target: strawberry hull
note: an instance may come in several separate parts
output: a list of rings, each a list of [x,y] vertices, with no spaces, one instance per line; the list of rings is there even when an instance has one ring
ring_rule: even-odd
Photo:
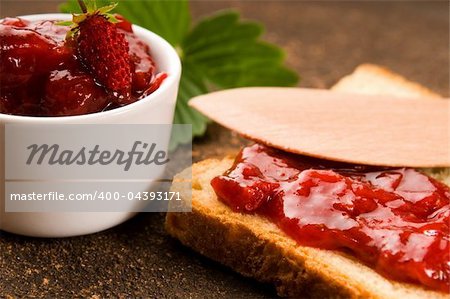
[[[114,24],[118,32],[125,37],[129,57],[128,61],[131,84],[129,93],[124,100],[120,101],[124,97],[118,97],[116,91],[112,90],[94,73],[86,62],[82,63],[79,57],[75,41],[66,37],[69,27],[57,25],[57,21],[52,20],[32,21],[16,18],[7,18],[0,21],[0,113],[29,116],[64,116],[88,114],[115,108],[138,101],[148,95],[150,91],[155,90],[153,83],[156,77],[156,66],[150,54],[150,47],[131,32],[131,24],[121,19],[120,23]]]

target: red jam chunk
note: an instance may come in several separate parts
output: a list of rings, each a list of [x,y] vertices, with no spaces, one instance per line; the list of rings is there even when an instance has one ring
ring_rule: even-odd
[[[450,278],[449,242],[450,188],[443,184],[414,169],[404,168],[392,169],[332,162],[290,154],[261,145],[256,144],[243,149],[237,157],[232,167],[224,174],[213,179],[211,183],[219,198],[233,210],[246,213],[256,213],[266,216],[301,245],[343,251],[353,255],[385,276],[392,279],[420,284],[436,290],[449,292]]]
[[[70,27],[57,25],[57,21],[48,20],[31,22],[23,19],[15,18],[7,18],[0,21],[0,113],[33,116],[62,116],[88,114],[118,107],[115,97],[93,78],[77,58],[74,52],[73,41],[65,39]],[[119,16],[120,22],[116,24],[118,30],[125,35],[129,44],[130,61],[132,73],[132,96],[126,104],[134,102],[146,96],[157,89],[166,75],[156,73],[156,66],[150,54],[150,48],[133,33],[131,24]]]

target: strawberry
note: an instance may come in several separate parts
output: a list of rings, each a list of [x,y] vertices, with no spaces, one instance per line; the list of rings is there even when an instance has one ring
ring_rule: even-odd
[[[106,12],[114,7],[108,7],[97,9],[95,7],[88,9],[81,0],[79,2],[83,11],[83,15],[75,15],[73,22],[78,25],[75,28],[75,39],[76,55],[86,68],[94,77],[97,83],[106,88],[114,97],[118,104],[126,104],[129,100],[131,95],[132,77],[130,62],[128,42],[123,33],[119,32],[116,25],[111,21],[112,17]]]
[[[7,26],[2,23],[0,26],[0,75],[1,89],[8,88],[12,88],[27,83],[36,72],[45,72],[49,65],[56,65],[60,62],[59,57],[52,57],[48,60],[43,56],[52,49],[56,48],[56,44],[40,35],[36,32],[27,28]]]
[[[109,101],[108,96],[103,88],[97,85],[91,76],[78,70],[56,70],[51,72],[45,86],[45,95],[41,105],[42,110],[44,115],[53,116],[79,115],[92,113],[104,110],[108,105]]]

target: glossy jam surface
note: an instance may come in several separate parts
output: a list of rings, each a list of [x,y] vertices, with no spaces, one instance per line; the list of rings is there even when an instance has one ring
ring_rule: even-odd
[[[219,198],[234,210],[246,213],[257,213],[266,216],[301,245],[344,251],[353,255],[382,274],[392,279],[420,284],[436,290],[449,292],[450,267],[449,254],[450,249],[449,240],[450,188],[443,184],[413,169],[404,168],[398,169],[381,168],[332,162],[285,153],[262,145],[256,144],[242,149],[231,169],[224,174],[213,179],[211,183]]]
[[[72,41],[65,39],[69,27],[56,25],[56,21],[40,21],[30,22],[26,20],[15,18],[6,18],[0,22],[0,113],[34,116],[59,116],[88,114],[118,107],[114,97],[94,79],[76,57]],[[137,101],[157,89],[166,75],[162,74],[156,74],[156,66],[150,54],[150,48],[134,34],[130,23],[122,19],[116,25],[119,31],[125,35],[129,43],[129,50],[132,75],[132,95],[127,104]]]

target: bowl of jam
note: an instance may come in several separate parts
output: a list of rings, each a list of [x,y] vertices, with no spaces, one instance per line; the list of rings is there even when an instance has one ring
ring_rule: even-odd
[[[130,23],[118,15],[113,33],[122,37],[122,45],[114,41],[114,51],[106,55],[92,56],[90,60],[79,55],[78,45],[68,34],[71,28],[61,22],[73,19],[71,14],[38,14],[0,20],[0,123],[2,130],[0,142],[5,143],[3,128],[6,124],[31,125],[76,124],[172,124],[181,72],[181,63],[176,51],[166,40],[151,31]],[[116,225],[136,214],[131,212],[80,213],[5,213],[4,182],[0,191],[0,230],[31,236],[50,237],[72,236],[93,233]],[[122,46],[128,52],[125,60],[114,52]],[[4,169],[4,146],[0,146],[0,168]],[[105,38],[98,33],[86,39],[89,43],[97,38]],[[116,71],[124,67],[128,73],[119,76]],[[92,55],[98,55],[98,49],[92,49]],[[3,171],[0,179],[5,182],[5,175]]]

